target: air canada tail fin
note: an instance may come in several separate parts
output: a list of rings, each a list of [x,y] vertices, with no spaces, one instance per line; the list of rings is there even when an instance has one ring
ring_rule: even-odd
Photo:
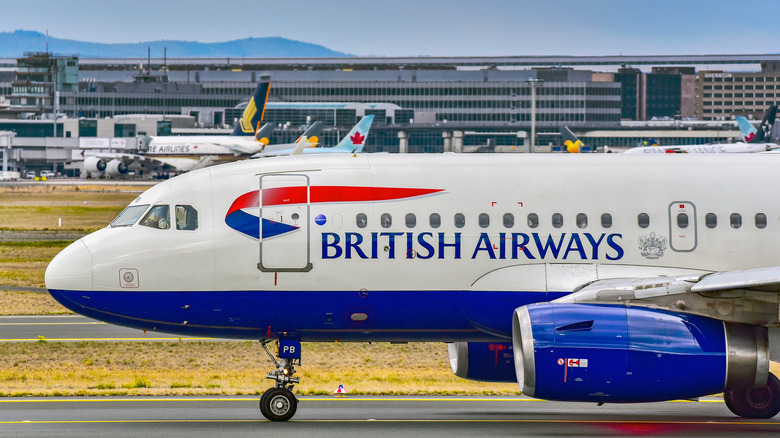
[[[255,140],[260,143],[264,145],[268,145],[274,129],[274,123],[267,123],[257,130],[255,136]]]
[[[560,126],[560,132],[562,136],[564,146],[566,146],[566,150],[570,153],[578,153],[585,145],[565,126]]]
[[[742,139],[746,143],[752,143],[756,135],[757,131],[755,127],[743,116],[735,116]]]
[[[356,153],[361,152],[367,139],[374,116],[375,115],[367,115],[362,118],[353,128],[338,144],[333,147],[334,150],[343,150],[347,152]]]
[[[306,139],[308,143],[307,147],[312,147],[316,146],[319,142],[319,137],[322,131],[322,122],[316,121],[311,125],[306,130],[299,138],[295,140],[295,143],[299,143],[303,140]]]
[[[761,143],[770,141],[772,137],[773,124],[774,124],[777,114],[777,105],[775,104],[769,106],[760,125],[759,126],[754,136],[748,143]]]
[[[252,97],[245,108],[242,116],[237,122],[231,135],[238,136],[254,136],[259,126],[263,119],[265,107],[270,89],[270,81],[263,81],[258,84]]]

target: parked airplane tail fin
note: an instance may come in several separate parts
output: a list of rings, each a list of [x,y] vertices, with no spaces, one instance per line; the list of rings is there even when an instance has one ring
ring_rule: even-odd
[[[255,140],[264,145],[268,145],[274,129],[274,123],[267,123],[258,129],[255,135]]]
[[[742,140],[747,143],[752,143],[756,135],[757,131],[755,127],[743,116],[736,116],[736,119]]]
[[[561,126],[560,129],[564,145],[569,153],[578,153],[586,145],[579,140],[577,136],[572,133],[566,126]]]
[[[374,116],[375,115],[366,115],[353,128],[338,144],[333,147],[333,149],[341,149],[349,152],[356,153],[361,152],[365,144]]]
[[[322,129],[322,122],[316,121],[297,139],[296,139],[295,143],[300,143],[303,139],[307,140],[309,145],[306,147],[312,147],[316,146],[319,142],[319,137],[321,133]]]
[[[263,81],[258,84],[253,96],[248,103],[241,118],[237,122],[231,135],[240,136],[254,136],[256,131],[263,119],[265,107],[270,89],[270,81]]]
[[[772,137],[773,125],[777,115],[777,105],[774,104],[769,106],[760,125],[759,126],[754,136],[748,143],[761,143],[769,141]]]

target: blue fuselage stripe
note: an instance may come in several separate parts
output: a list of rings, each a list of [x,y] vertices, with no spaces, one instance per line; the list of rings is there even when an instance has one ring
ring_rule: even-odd
[[[210,291],[151,292],[133,291],[79,291],[49,290],[52,296],[71,310],[102,321],[147,330],[152,330],[188,336],[203,336],[246,339],[262,339],[270,332],[272,337],[288,337],[308,341],[504,341],[511,338],[512,313],[516,307],[557,298],[565,293],[486,291]]]

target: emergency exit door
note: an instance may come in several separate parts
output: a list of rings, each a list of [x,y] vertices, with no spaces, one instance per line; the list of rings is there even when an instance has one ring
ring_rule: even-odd
[[[310,258],[310,232],[309,228],[310,200],[309,180],[307,175],[285,174],[265,175],[260,177],[259,203],[260,207],[260,232],[259,247],[260,253],[258,269],[265,272],[305,272],[312,269]]]
[[[690,252],[696,249],[697,243],[697,222],[695,206],[691,202],[683,201],[677,201],[670,204],[669,209],[670,237],[670,246],[673,251],[680,252]]]

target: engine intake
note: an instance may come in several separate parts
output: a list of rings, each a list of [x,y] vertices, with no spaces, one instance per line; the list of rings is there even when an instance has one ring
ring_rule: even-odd
[[[513,320],[514,359],[518,381],[524,394],[539,398],[562,401],[641,402],[693,398],[735,388],[749,388],[766,385],[769,366],[767,332],[766,328],[740,324],[735,324],[700,316],[645,308],[613,305],[553,303],[540,303],[515,309]]]
[[[123,175],[128,172],[128,166],[122,160],[118,159],[113,159],[106,165],[106,169],[105,171],[108,175],[112,176]]]
[[[85,158],[84,163],[84,167],[86,171],[93,173],[100,173],[106,171],[106,162],[98,157],[89,157]]]

